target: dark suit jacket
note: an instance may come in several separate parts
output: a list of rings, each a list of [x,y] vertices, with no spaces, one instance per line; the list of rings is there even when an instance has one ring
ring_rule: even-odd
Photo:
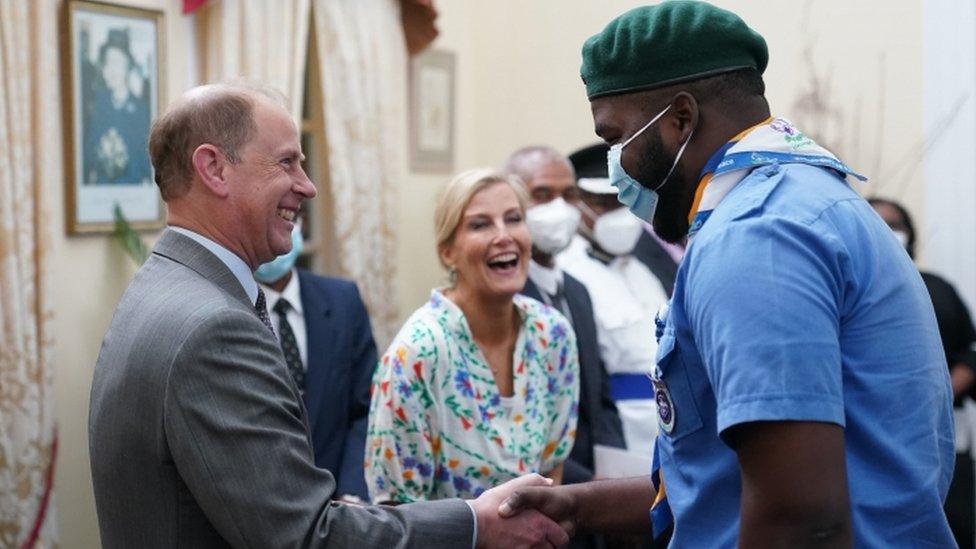
[[[377,361],[377,352],[365,306],[355,283],[345,280],[320,276],[298,269],[299,285],[306,326],[308,371],[305,380],[304,400],[308,412],[316,465],[332,472],[336,479],[338,495],[350,494],[369,499],[363,468],[370,398],[369,389]]]
[[[93,485],[102,543],[105,548],[223,547],[436,548],[470,547],[474,526],[470,507],[458,499],[408,504],[394,508],[345,505],[330,502],[336,487],[332,474],[315,466],[304,408],[275,336],[261,321],[239,281],[214,254],[187,236],[166,229],[122,297],[102,346],[95,369],[90,401],[89,442]]]
[[[593,476],[593,445],[599,444],[624,448],[625,444],[618,412],[610,396],[608,377],[600,357],[591,300],[588,292],[581,282],[564,273],[564,289],[577,339],[580,375],[579,414],[575,444],[564,466],[564,483],[577,483],[591,480]],[[528,278],[522,294],[543,301],[538,287]]]
[[[672,295],[677,270],[678,266],[668,253],[648,231],[644,230],[641,235],[632,254],[651,271],[660,282],[669,297]]]

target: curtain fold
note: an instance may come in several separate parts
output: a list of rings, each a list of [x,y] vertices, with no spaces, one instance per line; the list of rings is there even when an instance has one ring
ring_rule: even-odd
[[[301,121],[301,115],[308,36],[310,0],[220,0],[206,5],[200,12],[201,31],[204,48],[204,81],[213,83],[241,77],[275,87],[289,99],[292,114],[297,123]]]
[[[48,299],[48,252],[50,245],[49,218],[42,205],[42,189],[49,185],[62,185],[59,81],[57,49],[37,44],[57,44],[57,0],[0,0],[0,547],[48,546],[57,544],[52,498],[53,469],[57,442],[53,396],[51,320],[53,316]]]
[[[407,57],[399,2],[395,0],[313,0],[313,20],[319,59],[328,156],[329,189],[331,193],[337,258],[342,274],[356,281],[369,308],[377,342],[381,349],[392,340],[398,326],[398,301],[396,284],[397,202],[396,184],[402,177],[402,157],[405,140]]]

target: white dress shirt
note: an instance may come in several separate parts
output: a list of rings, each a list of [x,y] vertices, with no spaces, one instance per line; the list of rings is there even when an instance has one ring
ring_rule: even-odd
[[[286,317],[295,337],[304,370],[308,370],[307,334],[301,297],[299,277],[294,267],[291,271],[291,278],[281,293],[278,292],[262,283],[260,285],[266,296],[267,304],[272,322],[275,328],[277,337],[281,338],[280,321],[280,316],[274,311],[274,307],[280,298],[286,299],[290,305]]]

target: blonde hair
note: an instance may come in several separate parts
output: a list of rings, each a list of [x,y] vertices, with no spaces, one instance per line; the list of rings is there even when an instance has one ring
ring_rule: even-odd
[[[449,182],[439,197],[435,210],[435,238],[438,257],[444,267],[448,268],[440,257],[440,251],[451,245],[467,207],[475,195],[481,191],[493,185],[501,183],[508,185],[516,195],[520,210],[524,214],[529,202],[529,197],[524,185],[517,176],[505,174],[489,168],[480,168],[466,171],[459,174]]]

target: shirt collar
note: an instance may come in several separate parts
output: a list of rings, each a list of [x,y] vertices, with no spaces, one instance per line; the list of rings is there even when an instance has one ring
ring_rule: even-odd
[[[556,294],[563,279],[563,272],[557,267],[551,268],[545,267],[533,260],[530,260],[528,271],[528,276],[538,287],[542,291],[551,296]]]
[[[289,304],[299,315],[303,315],[303,310],[300,292],[300,286],[298,274],[296,269],[292,268],[290,272],[290,278],[282,292],[278,292],[263,283],[258,283],[266,294],[269,310],[272,310],[279,298],[284,298]]]
[[[207,249],[226,265],[231,272],[238,280],[248,296],[252,304],[256,304],[258,293],[258,287],[253,277],[253,272],[244,260],[226,248],[212,240],[200,234],[185,228],[176,226],[169,226],[170,229],[192,239]]]
[[[689,224],[691,224],[701,202],[705,188],[710,180],[712,174],[730,149],[740,141],[747,135],[757,128],[772,122],[773,116],[768,118],[757,124],[747,128],[735,136],[713,153],[703,168],[701,172],[694,199],[688,215]]]

